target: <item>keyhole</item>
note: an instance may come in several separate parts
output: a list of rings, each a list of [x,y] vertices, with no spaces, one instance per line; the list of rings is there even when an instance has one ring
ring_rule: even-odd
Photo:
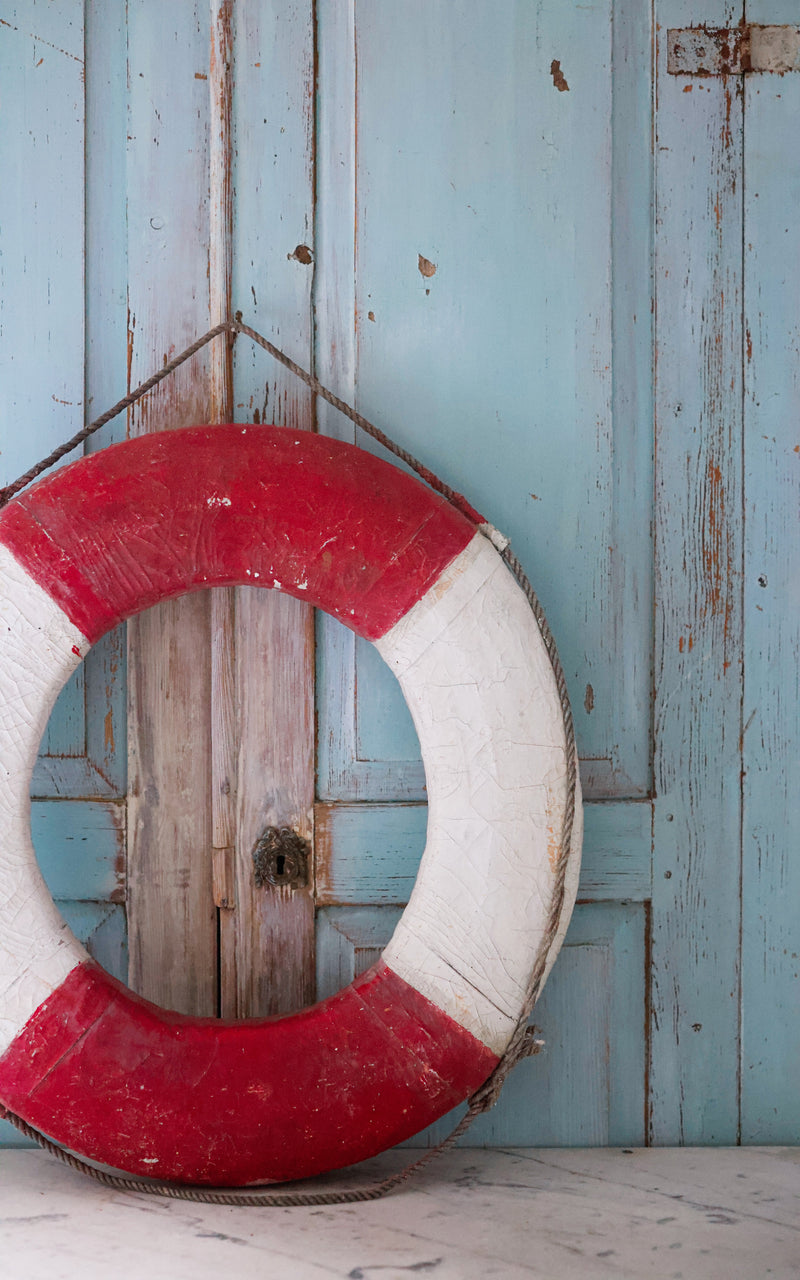
[[[260,887],[267,885],[296,889],[305,886],[308,881],[308,846],[305,840],[289,828],[268,827],[257,842],[253,851],[254,875],[256,885]]]

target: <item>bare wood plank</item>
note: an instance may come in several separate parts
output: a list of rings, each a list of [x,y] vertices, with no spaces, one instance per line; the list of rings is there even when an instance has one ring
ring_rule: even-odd
[[[235,698],[235,597],[232,589],[217,588],[211,591],[211,727],[212,775],[211,784],[213,889],[215,906],[222,911],[233,909],[235,902],[236,771],[237,720]],[[210,110],[209,249],[209,319],[212,326],[230,317],[233,234],[233,212],[231,134],[233,39],[231,20],[232,0],[211,0],[209,79]],[[210,352],[210,421],[227,422],[232,421],[233,373],[233,349],[230,335],[216,340]]]
[[[741,579],[742,330],[741,321],[742,183],[742,80],[712,78],[687,84],[666,74],[666,28],[691,22],[689,5],[680,0],[664,0],[656,9],[660,24],[656,169],[656,342],[656,504],[655,801],[652,929],[651,1136],[656,1143],[735,1143],[738,1120],[741,700],[742,658]],[[723,25],[737,20],[732,3],[711,2],[706,20]]]
[[[222,914],[221,925],[233,952],[232,989],[223,986],[222,1014],[232,1016],[270,1015],[287,1012],[312,1002],[315,994],[314,953],[314,904],[310,890],[255,886],[251,851],[258,837],[267,826],[290,827],[310,843],[313,836],[313,686],[310,678],[313,665],[313,611],[290,597],[243,588],[237,591],[237,700],[240,735],[238,778],[236,884],[236,911]]]
[[[133,988],[161,1004],[190,1013],[213,1014],[217,1009],[216,918],[212,892],[211,845],[210,625],[208,596],[198,593],[148,611],[129,623],[129,878],[130,981]],[[208,11],[200,3],[167,10],[153,0],[133,0],[128,9],[129,152],[128,157],[129,354],[131,382],[137,382],[208,326]],[[131,435],[209,420],[208,354],[201,354],[183,367],[129,416]]]
[[[251,850],[266,826],[291,827],[309,841],[313,833],[314,765],[313,670],[313,612],[298,601],[252,588],[236,590],[236,698],[239,739],[237,774],[235,910],[220,913],[221,1013],[238,1016],[281,1014],[313,1001],[315,989],[313,898],[310,889],[255,887]],[[234,309],[241,308],[260,328],[307,368],[311,360],[311,286],[313,275],[313,151],[314,43],[313,4],[299,0],[283,12],[240,6],[234,10],[235,81],[233,111],[236,166],[235,251],[233,270]],[[235,415],[240,421],[272,421],[297,430],[313,426],[313,404],[306,390],[241,339],[234,355]]]

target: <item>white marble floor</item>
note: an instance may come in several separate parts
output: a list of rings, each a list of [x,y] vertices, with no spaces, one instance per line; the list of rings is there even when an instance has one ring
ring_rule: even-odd
[[[624,1277],[672,1280],[798,1280],[800,1271],[800,1148],[456,1151],[447,1154],[406,1187],[380,1202],[322,1208],[236,1208],[190,1204],[110,1191],[74,1173],[39,1151],[0,1151],[0,1277],[4,1280],[235,1280],[410,1280],[417,1275],[435,1280],[536,1277],[552,1280],[620,1280]],[[398,1166],[398,1155],[391,1153],[373,1164],[385,1171]]]

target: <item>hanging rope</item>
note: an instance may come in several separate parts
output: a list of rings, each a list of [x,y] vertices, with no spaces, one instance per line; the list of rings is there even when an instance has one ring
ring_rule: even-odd
[[[577,761],[573,719],[563,670],[545,614],[521,565],[510,546],[504,543],[501,555],[528,600],[546,648],[556,682],[565,727],[567,780],[567,793],[553,901],[516,1031],[492,1074],[469,1100],[465,1115],[443,1141],[402,1170],[364,1189],[276,1193],[266,1189],[211,1189],[130,1178],[98,1168],[56,1144],[13,1113],[0,1108],[0,1116],[69,1167],[87,1175],[110,1188],[196,1202],[230,1205],[272,1207],[316,1206],[370,1201],[386,1196],[450,1148],[468,1131],[477,1116],[493,1108],[512,1069],[524,1058],[539,1053],[543,1044],[527,1021],[541,991],[549,951],[557,935],[564,902],[566,873],[574,825],[577,779]],[[250,326],[243,323],[240,311],[233,320],[220,322],[101,415],[0,491],[0,509],[46,470],[135,403],[219,335],[245,335],[373,439],[399,458],[454,506],[472,518],[471,504],[419,461]]]

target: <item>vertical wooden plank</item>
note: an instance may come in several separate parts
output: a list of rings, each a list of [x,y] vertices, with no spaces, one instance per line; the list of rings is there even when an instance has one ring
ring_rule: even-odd
[[[256,840],[267,826],[290,827],[310,843],[313,836],[313,689],[310,678],[313,662],[313,617],[308,609],[298,610],[290,597],[243,590],[237,591],[237,702],[240,734],[239,743],[235,911],[222,913],[221,922],[229,952],[228,986],[224,988],[223,1014],[239,1016],[270,1015],[290,1012],[314,1001],[314,907],[311,886],[296,889],[255,886],[252,853]]]
[[[797,856],[797,833],[800,828],[800,702],[796,693],[800,656],[800,359],[797,336],[800,329],[800,228],[796,214],[800,201],[800,163],[796,143],[796,124],[800,107],[800,75],[752,75],[746,81],[745,174],[745,312],[746,334],[745,461],[745,640],[742,977],[742,1141],[749,1143],[797,1142],[800,1131],[800,1094],[796,1088],[800,1055],[800,931],[797,907],[800,897],[800,861]],[[797,23],[797,5],[789,0],[749,0],[748,18],[761,23]]]
[[[0,53],[3,76],[0,139],[0,247],[0,428],[3,432],[0,474],[3,483],[9,482],[84,425],[84,32],[82,0],[69,0],[55,7],[44,0],[15,3],[5,0],[0,5]]]
[[[148,611],[129,623],[129,870],[130,982],[135,989],[166,1006],[197,1014],[213,1014],[217,1008],[217,924],[212,891],[211,857],[210,629],[208,593],[199,593]],[[129,151],[128,167],[129,353],[133,385],[207,328],[209,312],[208,97],[209,17],[206,0],[168,9],[154,0],[133,0],[128,6]],[[130,414],[131,434],[209,420],[208,352],[193,359]]]
[[[235,592],[231,589],[211,590],[211,755],[212,868],[214,901],[218,911],[232,911],[235,901],[234,870],[236,830],[236,754],[237,726],[235,688]],[[231,120],[233,75],[232,0],[211,0],[209,78],[210,109],[209,182],[209,319],[212,326],[230,318],[233,235],[232,146]],[[216,340],[209,353],[211,421],[232,422],[233,372],[233,345],[231,335]],[[225,1003],[223,979],[220,1000]]]
[[[126,13],[121,7],[86,5],[85,10],[86,87],[85,196],[86,300],[86,419],[91,419],[121,398],[127,380],[127,249],[126,232],[127,86],[121,70],[126,65]],[[125,796],[127,785],[126,669],[126,629],[121,626],[97,643],[84,666],[86,682],[86,752],[116,796]],[[126,437],[126,419],[124,413],[87,441],[86,452],[93,452]]]
[[[0,329],[0,484],[10,482],[82,425],[84,392],[84,37],[82,0],[70,0],[56,7],[41,0],[22,3],[0,0]],[[83,732],[83,671],[65,694],[51,720],[43,747],[47,752],[59,743],[80,749]],[[9,1125],[0,1121],[0,1143],[19,1146],[26,1141]],[[45,778],[38,770],[34,793],[53,793],[49,767]],[[34,832],[34,841],[45,853],[53,834]]]
[[[318,6],[318,113],[316,250],[317,258],[314,304],[315,326],[315,367],[320,380],[349,404],[355,404],[356,379],[355,278],[356,175],[356,93],[355,0],[341,0],[339,4]],[[351,763],[356,758],[355,689],[355,635],[320,611],[317,620],[318,787],[320,795],[336,800],[354,794]],[[320,433],[353,441],[353,425],[323,400],[317,404],[317,422]],[[416,794],[424,794],[423,770],[416,768]],[[369,786],[360,794],[375,798],[375,790]],[[408,788],[402,788],[402,798],[408,798]],[[400,798],[397,786],[392,798]]]
[[[314,764],[313,656],[313,613],[306,605],[282,595],[240,587],[236,593],[236,699],[239,739],[236,824],[236,908],[220,915],[222,1014],[241,1016],[284,1013],[314,1001],[314,908],[311,887],[295,889],[255,886],[251,851],[267,826],[290,827],[310,842],[313,836]],[[235,215],[233,304],[304,367],[311,367],[311,294],[313,274],[314,27],[312,0],[281,4],[234,7],[235,90],[233,103]],[[306,389],[243,339],[234,352],[234,400],[236,419],[248,422],[272,421],[298,430],[313,427],[313,405]]]
[[[661,0],[656,6],[658,37],[656,155],[656,505],[655,803],[652,946],[651,1138],[656,1143],[735,1143],[738,1129],[740,842],[742,392],[741,269],[742,243],[742,78],[682,78],[666,75],[666,29],[698,21],[698,9],[688,0]],[[724,0],[708,0],[701,17],[712,26],[736,24],[741,8]]]

